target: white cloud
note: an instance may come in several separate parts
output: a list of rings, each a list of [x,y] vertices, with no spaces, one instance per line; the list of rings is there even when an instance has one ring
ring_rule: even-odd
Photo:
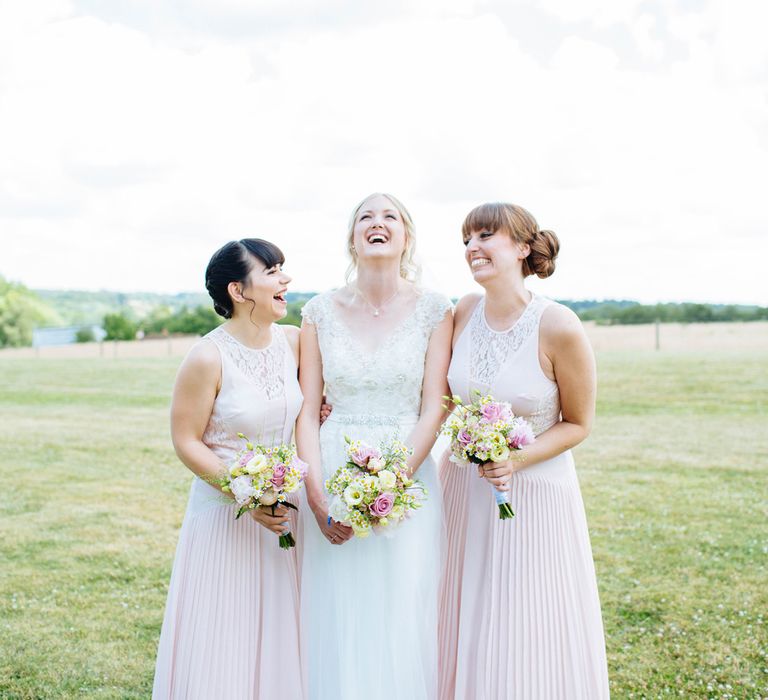
[[[484,199],[520,202],[561,235],[563,247],[556,275],[535,288],[558,297],[630,297],[768,302],[750,279],[767,251],[768,214],[759,206],[768,168],[768,111],[762,89],[766,54],[749,19],[714,1],[695,13],[637,3],[514,3],[537,13],[528,25],[517,26],[492,3],[457,0],[447,8],[430,1],[389,7],[386,19],[379,5],[305,2],[301,13],[278,4],[231,1],[222,6],[199,0],[182,13],[175,3],[122,5],[47,3],[0,7],[0,274],[40,287],[198,290],[207,256],[226,239],[253,235],[275,240],[286,250],[296,289],[324,289],[343,281],[343,242],[348,212],[369,191],[390,190],[404,200],[416,218],[426,281],[454,295],[473,288],[463,264],[459,230],[465,212]],[[526,48],[537,39],[553,46],[547,58]],[[728,254],[739,257],[739,264],[722,265]],[[647,63],[626,63],[632,51]],[[618,46],[615,37],[625,37],[632,47]],[[219,18],[208,31],[205,18]],[[743,36],[751,47],[737,49]]]

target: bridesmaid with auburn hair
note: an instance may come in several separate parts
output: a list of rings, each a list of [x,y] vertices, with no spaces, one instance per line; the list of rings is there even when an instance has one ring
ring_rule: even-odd
[[[229,698],[236,699],[280,698],[301,700],[305,695],[299,639],[299,599],[296,549],[282,550],[277,537],[290,529],[287,507],[256,508],[236,520],[234,500],[213,484],[243,444],[237,432],[266,444],[289,443],[302,402],[297,376],[299,329],[274,323],[286,315],[285,294],[291,279],[282,269],[284,256],[276,245],[258,238],[227,243],[212,256],[206,271],[206,286],[217,313],[228,320],[201,339],[190,351],[179,370],[174,388],[171,415],[171,433],[177,456],[195,476],[177,546],[158,651],[152,698],[156,700]]]
[[[566,307],[529,291],[523,281],[533,273],[544,279],[553,273],[560,242],[552,231],[541,231],[534,217],[519,205],[489,202],[470,211],[462,226],[466,261],[475,280],[486,292],[462,298],[456,307],[453,355],[448,376],[451,392],[471,402],[473,389],[510,403],[515,414],[529,420],[537,440],[503,463],[487,463],[477,468],[456,465],[444,457],[441,471],[448,545],[440,602],[440,698],[462,700],[599,700],[610,697],[603,628],[587,522],[571,450],[589,435],[595,411],[596,375],[593,354],[578,317]],[[516,517],[500,521],[492,488],[507,492]]]

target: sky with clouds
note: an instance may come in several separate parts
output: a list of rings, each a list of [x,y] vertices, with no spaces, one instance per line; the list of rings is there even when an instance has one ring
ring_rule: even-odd
[[[350,210],[368,192],[389,190],[405,202],[415,219],[425,284],[454,296],[475,289],[463,260],[460,227],[466,212],[483,201],[507,200],[529,208],[542,227],[556,230],[563,244],[554,277],[530,282],[535,290],[557,298],[629,298],[644,301],[700,301],[768,304],[764,269],[768,251],[768,109],[768,5],[740,0],[394,0],[386,3],[369,0],[134,0],[130,3],[89,0],[0,0],[0,275],[35,288],[104,289],[128,291],[202,291],[202,273],[211,253],[229,239],[252,236],[268,238],[284,248],[295,291],[322,290],[343,284],[345,230]]]

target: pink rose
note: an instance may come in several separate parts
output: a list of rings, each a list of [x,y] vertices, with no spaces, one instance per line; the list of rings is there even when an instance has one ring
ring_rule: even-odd
[[[254,454],[252,451],[246,451],[240,459],[238,464],[242,467],[246,467],[244,466],[250,461]]]
[[[380,452],[376,449],[363,443],[351,456],[354,463],[361,467],[366,467],[370,458],[380,458],[381,456]]]
[[[391,511],[394,505],[395,496],[391,493],[381,493],[369,507],[371,514],[379,518],[387,516]]]
[[[460,444],[465,447],[471,443],[472,439],[468,431],[464,427],[457,433],[457,439]]]
[[[287,470],[285,465],[281,464],[277,464],[273,470],[273,475],[271,479],[272,484],[276,487],[282,487],[284,482],[284,478]]]
[[[521,422],[516,422],[512,430],[507,435],[507,439],[509,446],[515,449],[519,449],[534,442],[535,438],[531,427],[526,421],[519,421]]]
[[[512,413],[509,407],[502,403],[496,402],[492,402],[481,406],[481,413],[485,422],[494,423],[500,420],[505,421],[511,419]]]

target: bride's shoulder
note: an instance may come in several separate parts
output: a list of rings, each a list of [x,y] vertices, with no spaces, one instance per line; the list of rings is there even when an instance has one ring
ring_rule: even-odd
[[[304,320],[314,325],[321,324],[328,312],[328,308],[333,302],[333,297],[338,290],[330,290],[315,295],[306,302],[301,309],[301,315]]]
[[[433,290],[422,287],[416,287],[414,288],[418,298],[417,305],[423,320],[428,326],[434,326],[444,319],[447,314],[451,314],[453,310],[453,305],[450,299],[443,294]]]

